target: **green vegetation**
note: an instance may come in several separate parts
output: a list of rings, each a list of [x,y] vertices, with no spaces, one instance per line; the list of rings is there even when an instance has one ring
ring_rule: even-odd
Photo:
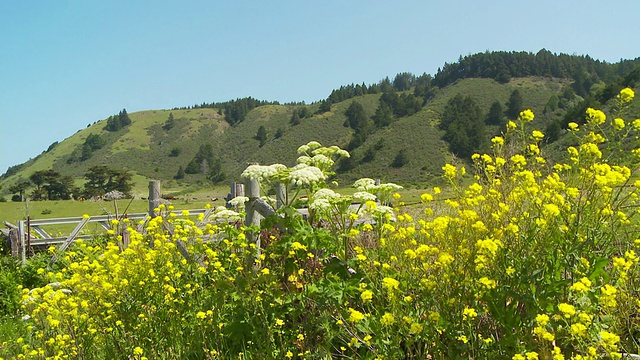
[[[377,184],[371,177],[356,180],[348,196],[328,188],[335,161],[350,155],[336,146],[324,147],[315,141],[298,147],[297,166],[250,164],[241,176],[258,182],[265,196],[278,184],[285,193],[283,206],[259,224],[237,225],[243,214],[228,209],[216,209],[208,221],[163,205],[139,233],[127,219],[112,221],[109,233],[89,243],[80,241],[62,255],[56,268],[36,259],[30,265],[40,282],[7,300],[5,308],[16,317],[10,332],[0,334],[0,348],[6,357],[59,355],[89,359],[116,358],[216,359],[357,358],[423,359],[428,358],[523,359],[619,359],[626,353],[638,353],[640,326],[635,320],[640,302],[639,212],[640,180],[633,180],[640,168],[640,123],[632,105],[633,90],[625,87],[615,99],[613,115],[589,107],[584,124],[570,123],[566,130],[573,143],[554,161],[542,145],[546,135],[532,127],[536,116],[529,108],[507,123],[502,136],[493,137],[486,153],[472,155],[468,165],[443,164],[440,178],[446,188],[434,187],[421,192],[419,210],[413,216],[394,183]],[[305,220],[293,206],[304,201],[310,214]],[[250,199],[237,198],[232,202],[241,209]],[[125,250],[122,235],[127,232],[130,242]],[[23,303],[20,311],[11,310],[16,301]],[[25,281],[17,276],[4,283]]]
[[[118,115],[111,116],[107,119],[107,123],[105,127],[105,130],[112,132],[118,131],[126,126],[130,125],[132,122],[127,113],[126,109],[122,109]]]
[[[572,121],[581,122],[586,107],[606,106],[621,88],[634,86],[640,75],[637,58],[610,65],[589,58],[541,51],[537,54],[519,53],[484,53],[461,58],[458,63],[445,65],[436,75],[401,73],[373,84],[351,84],[333,90],[327,98],[314,104],[295,103],[282,105],[278,103],[247,98],[218,103],[207,103],[169,110],[154,110],[128,114],[125,110],[76,133],[25,164],[11,167],[0,179],[3,198],[9,198],[9,188],[27,180],[36,171],[52,170],[73,178],[76,186],[83,188],[86,170],[98,165],[129,172],[139,177],[142,188],[134,188],[134,192],[144,193],[146,180],[157,179],[174,182],[181,188],[209,186],[212,180],[236,180],[246,164],[253,162],[278,162],[292,166],[296,160],[292,155],[299,143],[317,139],[350,149],[354,157],[344,161],[336,178],[340,182],[348,182],[364,176],[393,180],[410,186],[424,186],[438,180],[434,175],[454,153],[465,159],[467,154],[483,147],[468,144],[468,128],[441,125],[447,103],[459,94],[473,100],[485,116],[485,136],[475,143],[486,143],[492,135],[500,134],[507,120],[515,118],[525,102],[537,115],[533,125],[547,132],[546,145],[565,138],[567,124]],[[404,166],[388,167],[403,147],[412,155]],[[198,154],[201,146],[210,145],[214,156],[203,163]],[[500,109],[512,116],[500,116]],[[472,133],[472,137],[480,137],[479,133]],[[181,166],[185,174],[179,177]]]

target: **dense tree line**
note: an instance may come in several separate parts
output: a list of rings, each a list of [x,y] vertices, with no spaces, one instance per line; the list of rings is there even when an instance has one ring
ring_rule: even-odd
[[[275,104],[279,104],[274,102],[262,101],[250,97],[234,100],[227,102],[224,106],[224,111],[225,119],[230,125],[234,125],[244,120],[249,111],[257,107],[266,105]]]
[[[304,107],[300,107],[293,110],[292,116],[290,120],[290,124],[294,126],[300,124],[301,120],[308,117],[312,116],[312,114],[309,110],[308,108],[303,106]]]
[[[258,100],[251,97],[246,97],[224,102],[214,102],[208,103],[204,102],[200,104],[193,105],[192,107],[177,107],[172,109],[175,110],[193,109],[208,108],[215,108],[219,109],[219,114],[224,114],[225,119],[230,125],[234,125],[244,120],[248,112],[255,108],[266,105],[279,105],[279,102],[275,101],[268,101]]]
[[[393,81],[386,77],[375,84],[368,85],[364,84],[353,84],[342,86],[338,89],[334,89],[328,97],[320,103],[319,113],[329,111],[332,104],[337,103],[367,94],[388,93],[402,92],[414,88],[414,96],[423,99],[421,106],[430,98],[433,96],[432,88],[431,84],[432,80],[431,76],[426,73],[417,77],[413,74],[409,72],[404,72],[396,75]]]
[[[99,165],[88,169],[84,177],[87,181],[84,185],[84,189],[77,188],[74,183],[74,179],[70,176],[62,175],[58,172],[52,169],[36,171],[29,176],[28,181],[21,181],[8,188],[13,195],[12,201],[23,201],[27,199],[27,190],[32,189],[28,197],[32,200],[67,200],[73,197],[88,197],[100,196],[114,190],[119,191],[126,195],[129,194],[132,188],[132,175],[126,171],[115,170],[107,167]]]
[[[554,54],[547,50],[543,49],[535,54],[528,52],[486,52],[462,57],[455,63],[449,64],[445,63],[444,67],[438,71],[433,80],[433,85],[443,87],[463,78],[491,78],[503,83],[507,82],[513,77],[542,76],[547,77],[570,78],[574,80],[573,87],[575,92],[582,96],[588,93],[592,85],[601,81],[610,82],[623,75],[630,72],[635,67],[640,64],[640,57],[633,60],[623,60],[615,64],[611,64],[593,59],[587,55],[582,56],[563,54]]]

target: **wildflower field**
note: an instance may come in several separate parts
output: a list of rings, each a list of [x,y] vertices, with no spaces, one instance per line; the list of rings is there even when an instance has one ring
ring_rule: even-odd
[[[324,147],[314,142],[302,146],[296,167],[251,165],[242,176],[259,181],[265,191],[277,183],[286,186],[284,205],[258,227],[241,226],[242,212],[218,208],[213,216],[220,221],[207,223],[163,206],[145,223],[144,231],[136,231],[137,224],[114,221],[109,234],[89,242],[79,241],[51,266],[39,256],[28,265],[36,286],[22,288],[13,310],[17,320],[10,333],[1,334],[0,356],[7,359],[396,359],[439,359],[462,358],[495,359],[584,359],[621,358],[626,353],[638,353],[640,337],[640,271],[636,250],[640,245],[638,220],[640,181],[634,179],[640,159],[640,119],[634,120],[625,105],[635,96],[631,89],[622,89],[610,114],[590,108],[583,118],[567,125],[571,143],[562,159],[549,159],[544,154],[544,133],[526,126],[535,116],[527,109],[516,120],[509,122],[503,135],[492,139],[491,153],[473,155],[473,169],[449,164],[442,168],[450,187],[446,200],[438,187],[423,193],[421,216],[409,216],[393,183],[376,185],[372,179],[358,179],[355,193],[346,197],[331,190],[328,181],[335,160],[350,154],[336,147]],[[310,216],[305,220],[294,209],[305,194]],[[132,242],[122,249],[122,232],[127,232]],[[177,250],[177,243],[187,244],[188,256]],[[471,185],[461,185],[461,179],[472,177]],[[234,201],[241,206],[249,199],[239,198]],[[259,238],[259,246],[249,240]]]

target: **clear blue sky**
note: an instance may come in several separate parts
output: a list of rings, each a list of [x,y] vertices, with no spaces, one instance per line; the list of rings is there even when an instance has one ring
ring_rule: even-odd
[[[232,1],[96,0],[20,1],[0,0],[0,172],[37,155],[55,141],[61,141],[87,125],[126,108],[130,112],[149,109],[163,109],[248,96],[265,100],[313,102],[327,97],[333,88],[352,83],[372,83],[404,71],[434,74],[444,62],[455,62],[459,56],[490,50],[538,52],[542,47],[556,53],[587,54],[597,59],[611,62],[640,56],[637,36],[640,32],[640,2],[633,0],[607,2],[591,0],[493,1],[462,0],[437,1],[415,0]]]

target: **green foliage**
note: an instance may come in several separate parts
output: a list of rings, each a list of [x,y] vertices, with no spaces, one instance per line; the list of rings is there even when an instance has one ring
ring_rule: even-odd
[[[412,87],[415,82],[415,76],[412,74],[408,72],[403,72],[405,73],[398,73],[395,77],[393,81],[393,86],[396,90],[400,91],[404,91],[408,90]]]
[[[185,173],[190,174],[198,174],[196,173],[206,174],[209,172],[209,168],[212,164],[216,163],[216,159],[213,148],[211,144],[205,144],[201,145],[198,151],[194,157],[187,165],[185,169]]]
[[[275,133],[274,135],[274,139],[279,139],[284,134],[284,130],[282,128],[278,128]]]
[[[381,128],[390,125],[393,120],[393,115],[391,107],[384,101],[380,101],[380,103],[373,118],[374,123],[377,128]]]
[[[32,184],[28,181],[21,181],[9,187],[9,191],[13,194],[18,194],[18,201],[23,201],[27,198],[25,198],[25,193],[31,185]]]
[[[45,152],[48,152],[54,149],[59,143],[60,142],[56,141],[49,145],[49,146]]]
[[[277,102],[260,101],[251,97],[247,97],[230,101],[224,104],[225,113],[225,119],[230,125],[234,125],[244,120],[249,112],[254,108],[270,104],[277,104]]]
[[[88,135],[85,141],[82,146],[82,152],[80,158],[81,161],[84,161],[92,157],[94,151],[101,149],[106,143],[104,139],[100,135],[92,133]]]
[[[85,197],[89,198],[102,195],[115,190],[127,194],[131,193],[132,185],[131,181],[132,177],[130,172],[112,169],[103,165],[97,165],[88,169],[85,175],[86,182],[84,185],[84,189],[83,193]]]
[[[554,54],[547,50],[543,49],[536,54],[525,52],[485,52],[461,57],[457,63],[445,64],[443,68],[439,69],[433,80],[433,85],[441,88],[452,84],[458,80],[466,78],[490,78],[502,83],[507,83],[513,78],[534,76],[562,78],[571,78],[582,96],[586,95],[591,85],[600,81],[611,82],[617,77],[628,73],[640,63],[640,58],[632,60],[623,60],[616,64],[611,64],[595,60],[588,56],[580,56],[564,54]]]
[[[184,178],[185,177],[185,173],[184,168],[180,165],[176,174],[174,177],[175,180],[179,180]]]
[[[175,125],[175,120],[173,114],[174,113],[170,113],[166,121],[162,127],[164,130],[168,131],[172,129]]]
[[[260,142],[260,144],[259,146],[261,147],[266,143],[267,139],[267,133],[266,129],[262,124],[258,129],[256,136],[254,138]]]
[[[491,106],[487,115],[485,119],[485,124],[490,125],[495,125],[501,128],[505,126],[507,122],[504,113],[503,107],[499,101],[495,101]]]
[[[29,289],[45,285],[46,281],[41,270],[39,273],[38,269],[46,266],[47,257],[43,255],[37,255],[29,259],[24,267],[17,258],[5,255],[0,255],[0,316],[10,318],[17,316],[20,310],[22,292],[20,287]]]
[[[515,89],[511,94],[507,103],[507,108],[505,114],[509,119],[516,119],[521,111],[523,110],[523,99],[521,94],[519,90]]]
[[[391,166],[395,168],[399,168],[404,166],[409,163],[410,159],[405,149],[401,149],[397,154],[391,164]]]
[[[131,120],[128,115],[126,109],[122,109],[117,115],[110,116],[107,120],[107,125],[103,128],[110,132],[115,132],[131,124]]]
[[[171,157],[177,157],[182,153],[181,148],[176,146],[172,148],[168,156]]]
[[[206,174],[206,178],[214,184],[217,184],[225,180],[226,176],[222,169],[222,167],[221,162],[219,158],[216,158],[211,165],[207,173]]]
[[[71,195],[78,192],[77,188],[74,184],[73,177],[62,175],[56,171],[50,169],[48,170],[39,170],[30,175],[29,179],[36,188],[32,191],[31,198],[33,200],[66,200],[71,198]],[[22,194],[26,189],[26,184],[19,183],[20,188],[13,190],[23,189]]]
[[[294,126],[300,124],[300,119],[299,112],[295,110],[294,109],[292,116],[290,120],[290,124]]]
[[[407,93],[403,93],[399,94],[394,90],[386,92],[384,92],[381,97],[380,100],[381,103],[386,103],[390,108],[395,116],[401,117],[408,116],[412,115],[418,112],[422,107],[423,103],[423,99],[419,98],[412,94]]]
[[[631,180],[638,167],[640,150],[635,149],[629,163],[619,162],[618,146],[630,142],[637,149],[638,128],[598,114],[569,134],[579,146],[567,149],[568,157],[550,167],[541,144],[544,135],[529,128],[534,113],[526,111],[494,141],[489,153],[472,157],[473,180],[459,167],[446,163],[441,180],[448,187],[425,190],[415,208],[401,205],[397,184],[377,184],[369,177],[354,182],[354,195],[343,195],[329,189],[327,179],[339,150],[312,143],[299,147],[298,167],[251,165],[242,176],[261,182],[264,194],[276,183],[285,185],[285,205],[259,225],[236,226],[242,215],[225,209],[213,211],[207,225],[200,226],[187,213],[177,217],[173,209],[162,207],[140,233],[125,222],[112,222],[113,230],[100,245],[77,242],[67,254],[64,272],[54,268],[46,277],[58,284],[34,287],[22,310],[29,317],[3,339],[3,357],[19,358],[34,350],[89,359],[117,358],[222,359],[242,357],[248,359],[315,358],[371,359],[382,356],[393,359],[460,358],[489,359],[618,358],[637,349],[640,327],[634,320],[640,299],[640,267],[637,213],[640,182]],[[293,206],[304,195],[309,215],[305,220]],[[132,242],[122,250],[119,235],[126,228]],[[74,341],[57,342],[52,350],[47,341],[66,337]],[[176,250],[183,244],[188,256]],[[389,126],[401,126],[407,118]],[[614,140],[605,142],[593,134]]]
[[[459,94],[449,100],[444,110],[440,124],[440,128],[446,132],[442,138],[450,144],[450,151],[460,157],[469,157],[474,153],[480,151],[486,146],[484,119],[480,108],[470,96],[464,97]]]

